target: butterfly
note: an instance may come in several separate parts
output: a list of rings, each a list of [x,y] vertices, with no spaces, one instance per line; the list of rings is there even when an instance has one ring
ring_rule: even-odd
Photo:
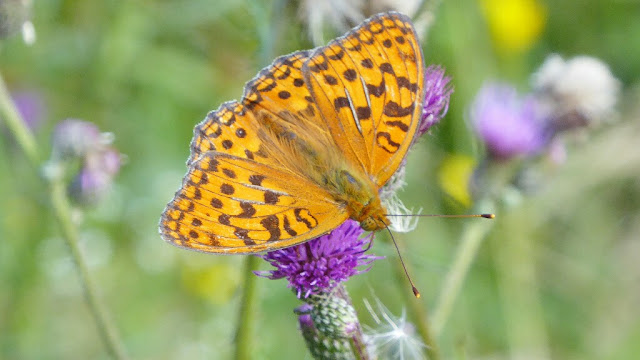
[[[242,100],[225,102],[195,127],[190,156],[187,161],[188,170],[179,189],[162,214],[159,229],[164,240],[180,247],[209,253],[248,254],[269,251],[302,243],[329,232],[350,218],[359,222],[364,231],[382,230],[390,224],[378,193],[401,165],[413,141],[420,121],[424,94],[424,61],[414,28],[408,16],[395,12],[377,14],[325,46],[279,57],[245,85]]]

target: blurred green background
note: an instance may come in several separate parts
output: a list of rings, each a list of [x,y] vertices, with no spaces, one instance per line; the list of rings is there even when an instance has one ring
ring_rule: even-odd
[[[545,174],[539,190],[498,215],[438,341],[444,359],[633,359],[640,355],[640,152],[638,145],[640,106],[640,2],[632,0],[514,1],[461,1],[427,3],[429,27],[422,44],[428,63],[443,64],[456,86],[447,118],[409,154],[407,188],[400,195],[408,205],[434,214],[466,212],[437,182],[442,162],[453,154],[477,163],[484,151],[468,127],[466,110],[484,80],[505,79],[527,92],[529,77],[549,53],[596,56],[608,63],[624,87],[617,120],[570,144],[566,163]],[[26,46],[19,35],[0,42],[0,69],[11,91],[35,92],[47,104],[44,118],[34,131],[43,159],[49,155],[51,129],[64,118],[84,119],[115,135],[115,147],[129,158],[110,193],[98,206],[75,214],[82,219],[82,242],[92,275],[116,323],[128,353],[135,359],[226,359],[231,356],[244,258],[207,255],[178,249],[163,242],[156,231],[160,214],[181,183],[194,125],[223,101],[241,97],[243,85],[276,56],[312,46],[297,1],[75,1],[51,0],[34,2],[32,19],[38,37],[34,45]],[[0,359],[108,359],[85,303],[78,278],[49,208],[45,188],[5,128],[1,129],[0,148]],[[477,220],[435,219],[421,219],[417,230],[403,236],[404,256],[423,295],[421,305],[429,311],[433,307],[466,225]],[[292,310],[300,303],[286,287],[285,281],[258,280],[259,306],[255,313],[255,359],[309,359]],[[353,278],[347,284],[363,324],[376,327],[361,300],[379,298],[392,314],[401,314],[409,285],[396,283],[391,270],[398,258],[391,247],[379,240],[372,252],[387,256],[364,275]],[[414,2],[369,1],[366,9],[408,7]],[[416,22],[418,29],[426,30],[425,22]]]

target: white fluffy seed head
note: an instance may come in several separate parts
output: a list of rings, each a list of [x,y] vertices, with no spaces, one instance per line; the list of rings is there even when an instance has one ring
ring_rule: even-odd
[[[548,57],[538,70],[532,75],[532,85],[537,96],[552,118],[563,118],[569,115],[574,114],[583,117],[587,124],[610,120],[614,112],[614,108],[620,92],[620,82],[611,72],[607,64],[596,58],[588,56],[579,56],[566,60],[554,53]]]
[[[376,328],[367,330],[366,341],[371,344],[373,352],[381,359],[394,359],[398,360],[411,359],[427,359],[424,353],[425,345],[418,336],[414,325],[407,320],[404,309],[400,317],[394,316],[381,302],[377,297],[376,300],[376,309],[364,298],[365,305],[376,324]]]

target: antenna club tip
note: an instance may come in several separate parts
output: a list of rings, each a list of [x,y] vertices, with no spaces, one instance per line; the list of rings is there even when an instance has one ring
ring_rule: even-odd
[[[412,288],[414,295],[416,298],[420,298],[421,296],[420,292],[418,290],[415,286],[412,286]]]
[[[482,214],[481,217],[490,219],[494,219],[496,217],[494,213],[493,215],[492,213],[490,214]]]

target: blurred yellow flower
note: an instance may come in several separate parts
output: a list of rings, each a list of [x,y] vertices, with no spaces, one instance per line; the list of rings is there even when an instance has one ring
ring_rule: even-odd
[[[182,273],[182,282],[187,291],[191,294],[209,301],[214,304],[224,304],[229,301],[239,286],[239,278],[236,267],[229,263],[221,262],[214,265],[201,268],[195,267],[186,267]]]
[[[544,28],[546,22],[547,14],[546,8],[538,1],[534,0],[480,0],[481,6],[488,25],[494,42],[496,47],[499,51],[510,52],[519,52],[529,50],[540,36]]]
[[[438,171],[438,178],[439,184],[444,192],[456,201],[467,208],[471,206],[472,201],[469,189],[469,181],[476,163],[474,158],[466,155],[455,154],[451,154],[444,159]]]

